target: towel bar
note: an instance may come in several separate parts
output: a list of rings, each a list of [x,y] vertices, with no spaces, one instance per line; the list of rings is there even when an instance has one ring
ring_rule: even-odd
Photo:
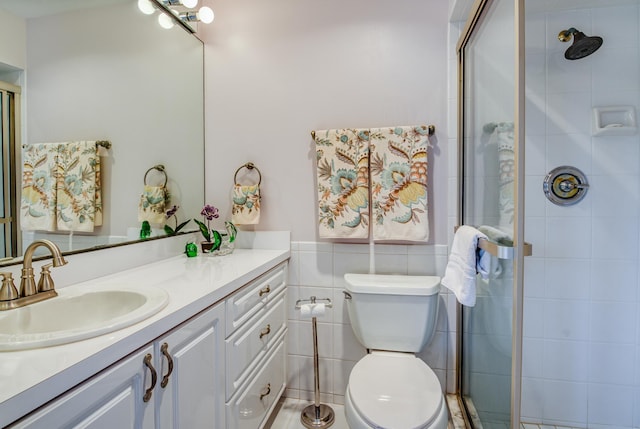
[[[435,126],[433,125],[428,125],[428,135],[431,136],[435,134]],[[312,131],[311,132],[311,136],[314,140],[317,132],[314,130]]]
[[[96,140],[96,145],[103,147],[106,149],[111,149],[112,145],[112,144],[110,141],[106,140],[98,140],[97,142]],[[26,144],[24,144],[23,143],[22,148],[26,148],[30,145]]]
[[[481,238],[478,241],[478,248],[479,248],[488,252],[493,256],[499,259],[513,260],[515,257],[514,246],[509,246],[502,244],[497,243],[493,241]],[[523,250],[524,256],[532,256],[532,244],[524,241]],[[458,228],[459,227],[454,227],[454,233]]]
[[[103,147],[106,149],[111,149],[112,145],[112,144],[110,141],[106,140],[99,140],[101,141],[96,141],[96,145]]]

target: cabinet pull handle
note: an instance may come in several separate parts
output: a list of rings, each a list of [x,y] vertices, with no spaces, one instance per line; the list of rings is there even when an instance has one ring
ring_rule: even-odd
[[[262,297],[262,296],[271,292],[270,285],[267,285],[267,286],[259,291],[259,296]]]
[[[266,327],[261,330],[259,338],[261,339],[265,336],[270,334],[271,330],[270,328],[270,324],[269,323]]]
[[[167,344],[166,342],[162,344],[161,349],[161,353],[166,357],[168,364],[168,370],[166,374],[164,375],[160,384],[162,388],[166,388],[167,385],[169,380],[169,376],[172,374],[173,368],[173,360],[171,356],[168,351],[168,342]]]
[[[269,382],[262,390],[260,394],[259,399],[261,400],[266,396],[267,396],[271,393],[270,384]]]
[[[152,362],[152,354],[146,354],[143,361],[145,366],[150,370],[151,376],[151,385],[145,392],[143,399],[144,402],[148,402],[152,396],[152,392],[155,387],[157,380],[157,373],[151,362]]]

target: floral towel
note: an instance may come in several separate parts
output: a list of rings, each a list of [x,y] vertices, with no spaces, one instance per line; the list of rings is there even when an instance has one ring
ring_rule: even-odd
[[[138,221],[147,221],[153,224],[163,224],[166,220],[166,208],[169,203],[169,199],[167,190],[165,186],[157,186],[145,185],[139,204],[138,215]]]
[[[403,127],[379,128],[369,130],[369,137],[371,145],[371,182],[373,225],[373,240],[427,241],[429,237],[429,229],[427,203],[427,168],[428,126],[405,126]]]
[[[317,163],[318,196],[319,200],[319,237],[324,238],[367,238],[369,233],[369,130],[344,129],[316,131],[315,136]]]
[[[258,224],[260,219],[260,191],[259,184],[249,185],[243,185],[235,184],[234,186],[232,199],[233,203],[232,212],[232,223],[238,225],[243,225]]]
[[[23,230],[68,231],[92,232],[94,227],[102,224],[102,208],[100,162],[95,141],[81,141],[77,142],[51,143],[39,143],[26,146],[23,152],[23,173],[21,203],[21,226]]]
[[[80,141],[61,144],[57,162],[57,196],[56,205],[58,230],[65,231],[93,232],[94,227],[102,225],[102,207],[100,169],[100,162],[95,141]]]
[[[56,185],[58,144],[38,143],[25,146],[22,153],[23,164],[21,201],[20,206],[21,226],[22,230],[33,230],[56,231]]]

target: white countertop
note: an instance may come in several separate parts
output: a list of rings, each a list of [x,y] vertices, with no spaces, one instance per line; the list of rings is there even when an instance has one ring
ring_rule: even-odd
[[[5,426],[78,384],[108,366],[140,348],[197,313],[222,299],[261,274],[289,258],[289,250],[237,249],[233,254],[222,257],[202,256],[191,258],[181,255],[75,285],[83,287],[124,284],[129,285],[146,285],[164,289],[169,295],[169,304],[154,316],[124,329],[97,337],[64,345],[24,351],[0,352],[0,428]]]

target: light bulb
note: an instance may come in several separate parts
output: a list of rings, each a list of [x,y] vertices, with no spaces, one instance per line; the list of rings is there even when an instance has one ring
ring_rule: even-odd
[[[181,0],[182,5],[188,8],[194,8],[197,6],[198,0]]]
[[[155,12],[155,8],[151,2],[150,0],[138,0],[138,7],[141,12],[147,15],[153,14]]]
[[[164,13],[161,13],[158,17],[158,21],[161,27],[167,29],[171,29],[174,25],[173,19]]]
[[[199,9],[198,16],[201,22],[208,24],[214,21],[214,13],[211,8],[207,7],[208,6],[204,6]]]

